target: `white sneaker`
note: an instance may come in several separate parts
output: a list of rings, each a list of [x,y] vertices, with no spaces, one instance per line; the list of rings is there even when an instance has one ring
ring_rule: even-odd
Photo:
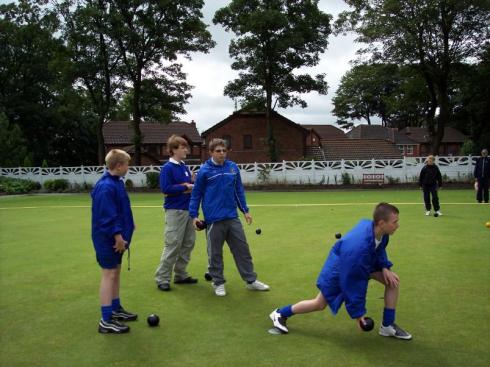
[[[288,333],[288,329],[286,325],[286,318],[282,317],[280,313],[279,314],[278,309],[275,309],[269,316],[273,323],[274,327],[281,331],[283,333]]]
[[[408,340],[412,339],[412,335],[407,332],[398,326],[398,325],[394,323],[386,327],[382,325],[380,327],[379,331],[379,335],[389,337],[394,337],[400,339]]]
[[[437,216],[442,216],[443,214],[439,211],[434,212],[439,215]]]
[[[425,215],[428,216],[430,216],[431,212],[430,210],[428,211],[426,211]]]
[[[219,297],[226,296],[226,294],[225,285],[223,284],[217,286],[213,284],[214,291],[216,296],[221,296]]]
[[[269,291],[270,287],[268,285],[257,280],[256,280],[252,283],[246,285],[248,286],[246,286],[249,290],[262,291]]]

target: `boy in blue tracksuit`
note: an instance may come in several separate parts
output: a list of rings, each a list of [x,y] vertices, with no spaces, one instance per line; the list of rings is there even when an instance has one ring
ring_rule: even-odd
[[[288,333],[286,319],[296,314],[305,313],[322,310],[328,305],[334,315],[345,302],[346,310],[352,319],[356,319],[359,325],[365,325],[367,287],[369,279],[374,279],[385,285],[385,305],[382,324],[379,330],[379,335],[409,340],[413,337],[395,323],[395,312],[399,289],[399,276],[390,270],[393,264],[387,259],[386,248],[390,237],[399,227],[398,220],[399,212],[397,208],[387,203],[381,203],[376,206],[373,215],[373,220],[362,220],[341,239],[337,241],[331,250],[317,280],[317,286],[320,291],[315,299],[306,300],[274,310],[270,315],[273,325],[284,333]]]
[[[184,162],[188,151],[188,143],[184,138],[172,134],[167,143],[167,147],[170,157],[168,162],[163,165],[160,174],[160,188],[165,197],[164,201],[165,217],[165,245],[155,276],[158,289],[162,291],[171,291],[170,283],[173,271],[175,273],[174,284],[196,284],[197,280],[189,275],[186,270],[195,242],[195,231],[188,211],[191,192],[194,185],[191,172]]]
[[[102,316],[98,329],[100,333],[114,333],[119,334],[129,332],[129,327],[118,321],[133,321],[137,319],[137,315],[127,311],[121,306],[119,295],[120,285],[120,276],[122,257],[123,253],[128,250],[135,227],[129,200],[122,178],[127,172],[129,168],[130,156],[122,150],[114,149],[105,156],[107,170],[97,183],[91,193],[92,201],[92,238],[97,261],[102,269],[102,274],[100,286],[100,299]]]
[[[243,280],[247,282],[247,289],[261,291],[269,291],[269,286],[257,280],[257,276],[254,270],[252,259],[242,225],[238,217],[237,208],[244,213],[245,220],[249,225],[253,222],[247,206],[243,187],[238,166],[233,162],[226,159],[226,142],[221,139],[213,139],[209,145],[210,157],[201,167],[197,175],[195,184],[192,193],[189,208],[189,214],[193,221],[194,226],[197,230],[199,207],[201,203],[205,221],[207,225],[206,229],[209,263],[209,273],[212,278],[214,291],[217,296],[226,296],[225,281],[223,270],[223,246],[226,241],[234,258],[236,265]]]

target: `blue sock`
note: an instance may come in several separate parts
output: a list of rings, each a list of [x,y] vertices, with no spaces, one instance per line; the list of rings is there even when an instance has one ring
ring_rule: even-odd
[[[108,321],[111,319],[112,315],[112,306],[110,305],[103,305],[102,307],[101,305],[101,310],[102,318],[104,321]]]
[[[278,311],[281,315],[283,317],[287,318],[293,316],[294,314],[292,310],[292,305],[289,305],[279,309]]]
[[[119,298],[116,298],[112,300],[112,311],[118,311],[121,307],[120,300]]]
[[[395,317],[395,309],[392,309],[384,308],[383,315],[383,321],[382,323],[385,327],[390,325],[394,323]]]

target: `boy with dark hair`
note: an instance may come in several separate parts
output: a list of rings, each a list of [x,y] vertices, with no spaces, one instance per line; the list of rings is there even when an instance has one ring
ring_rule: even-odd
[[[164,195],[165,225],[165,246],[155,276],[158,289],[162,291],[171,291],[170,283],[173,271],[175,272],[174,283],[179,284],[194,284],[199,281],[191,276],[185,271],[190,260],[190,256],[195,244],[195,232],[192,221],[189,215],[189,204],[193,183],[192,174],[184,162],[188,152],[188,142],[183,138],[173,134],[168,140],[167,147],[170,156],[169,161],[162,166],[160,173],[160,189]]]
[[[189,214],[193,221],[194,226],[197,230],[199,207],[202,201],[202,208],[207,226],[206,231],[209,268],[209,273],[212,278],[215,296],[226,296],[223,257],[223,247],[226,240],[234,259],[242,279],[247,283],[246,288],[253,291],[266,291],[270,289],[268,285],[259,281],[255,272],[252,258],[242,224],[238,217],[237,208],[243,212],[247,224],[252,224],[252,217],[247,206],[239,169],[235,163],[226,159],[227,150],[225,141],[221,139],[213,139],[209,145],[210,158],[203,164],[198,172],[189,207]]]
[[[118,321],[133,321],[137,319],[137,315],[127,311],[122,307],[119,296],[122,255],[129,247],[134,229],[134,223],[129,198],[125,189],[123,178],[129,168],[130,155],[121,150],[113,149],[105,156],[107,170],[96,184],[91,194],[92,200],[92,238],[96,254],[97,261],[102,269],[102,274],[100,286],[100,299],[102,316],[98,329],[99,333],[114,333],[119,334],[129,332],[129,327]]]
[[[285,321],[293,315],[323,310],[327,305],[335,316],[344,301],[346,309],[352,319],[356,319],[359,326],[366,325],[365,317],[366,313],[366,296],[369,279],[374,279],[385,285],[383,321],[379,331],[379,335],[408,340],[413,337],[395,323],[395,311],[399,290],[399,276],[391,271],[392,263],[387,259],[386,248],[390,237],[398,228],[399,211],[396,207],[387,203],[380,203],[375,208],[373,215],[373,220],[362,220],[342,238],[337,241],[331,250],[317,280],[317,286],[320,291],[314,299],[306,300],[274,310],[270,315],[273,325],[283,333],[289,333]]]

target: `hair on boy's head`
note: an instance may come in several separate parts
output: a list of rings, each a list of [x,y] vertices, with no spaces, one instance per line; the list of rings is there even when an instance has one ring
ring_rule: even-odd
[[[109,170],[115,169],[118,164],[130,163],[129,162],[131,158],[130,155],[126,152],[122,150],[118,149],[111,149],[107,154],[105,158],[106,165]]]
[[[398,208],[393,205],[389,204],[385,202],[380,202],[382,203],[377,204],[375,208],[373,213],[373,217],[375,224],[380,223],[378,222],[382,220],[387,221],[389,220],[391,215],[394,214],[399,214],[399,212]]]
[[[173,154],[173,150],[175,150],[182,146],[189,148],[189,146],[187,140],[177,135],[174,135],[170,136],[167,142],[167,151],[171,157]]]
[[[212,139],[209,145],[209,151],[212,152],[219,146],[221,146],[225,148],[227,148],[227,144],[225,140],[224,139],[214,138],[216,139]]]

